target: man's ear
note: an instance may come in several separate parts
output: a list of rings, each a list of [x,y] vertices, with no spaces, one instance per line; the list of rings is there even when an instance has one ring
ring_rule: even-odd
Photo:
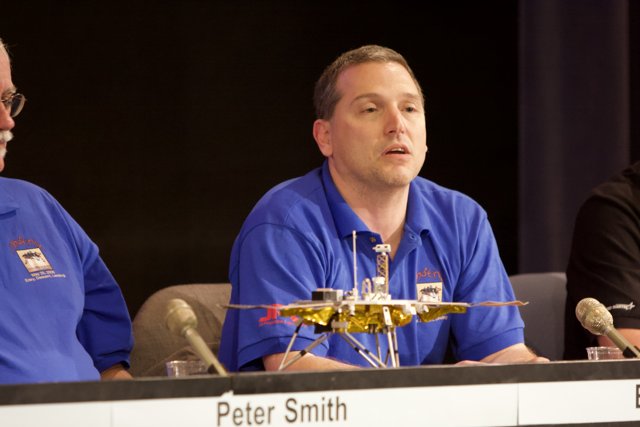
[[[331,157],[333,150],[331,140],[331,134],[330,121],[322,119],[317,119],[313,125],[313,135],[316,142],[322,154],[326,157]]]

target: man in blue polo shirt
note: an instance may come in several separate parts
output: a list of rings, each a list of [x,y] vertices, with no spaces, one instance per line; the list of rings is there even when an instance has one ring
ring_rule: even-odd
[[[50,194],[35,185],[15,179],[0,178],[0,330],[0,384],[131,378],[126,370],[133,341],[130,318],[120,289],[100,257],[96,246],[78,225]],[[14,119],[21,111],[26,98],[17,92],[11,80],[10,61],[5,47],[0,39],[0,171],[3,171],[7,144],[12,138]]]
[[[425,293],[439,301],[474,302],[489,300],[510,301],[514,296],[484,210],[468,197],[417,177],[427,153],[424,100],[421,88],[404,58],[393,50],[378,46],[364,46],[341,55],[323,73],[316,85],[314,97],[317,117],[313,127],[314,138],[326,160],[321,168],[273,188],[259,201],[243,225],[231,254],[230,277],[233,287],[231,302],[245,304],[284,304],[310,299],[312,291],[319,287],[349,290],[353,288],[352,231],[357,233],[357,282],[376,275],[376,244],[390,244],[389,291],[394,299],[414,299]],[[492,362],[523,362],[547,360],[533,355],[523,343],[523,324],[516,307],[476,308],[426,323],[415,321],[396,330],[401,365],[442,364],[449,344],[456,360]],[[219,355],[230,370],[277,370],[296,327],[290,318],[279,316],[276,310],[228,310]],[[369,365],[337,333],[288,367],[299,370],[338,369]],[[317,338],[312,327],[302,327],[289,356],[294,357]],[[357,338],[370,349],[377,348],[374,334],[362,334]]]

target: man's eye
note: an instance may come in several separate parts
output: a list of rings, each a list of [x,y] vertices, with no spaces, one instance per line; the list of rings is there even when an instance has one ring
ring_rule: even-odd
[[[377,108],[375,107],[368,107],[364,109],[363,112],[370,113],[376,112],[377,110]]]
[[[406,108],[405,106],[405,111],[410,112],[415,112],[419,110],[414,106],[407,106]]]

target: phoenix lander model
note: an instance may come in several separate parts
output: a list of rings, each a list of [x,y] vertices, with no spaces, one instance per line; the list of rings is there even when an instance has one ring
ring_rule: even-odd
[[[396,329],[409,324],[415,315],[420,322],[429,322],[448,314],[457,313],[465,313],[469,307],[482,306],[521,306],[526,304],[520,301],[500,302],[489,301],[474,303],[436,301],[427,295],[420,295],[417,300],[393,300],[389,292],[389,254],[392,248],[387,244],[380,244],[373,247],[376,254],[376,276],[364,279],[358,291],[356,253],[356,232],[352,232],[354,284],[352,289],[346,292],[329,288],[320,288],[312,293],[312,299],[276,307],[280,315],[296,319],[297,325],[278,370],[283,370],[297,361],[327,339],[332,334],[337,334],[342,338],[368,363],[374,368],[400,367],[397,340]],[[293,358],[286,360],[303,325],[314,325],[319,337]],[[375,334],[377,348],[373,351],[367,348],[352,334],[361,333]],[[274,308],[274,306],[229,305],[229,308]],[[386,339],[388,349],[385,355],[381,354],[380,339]]]

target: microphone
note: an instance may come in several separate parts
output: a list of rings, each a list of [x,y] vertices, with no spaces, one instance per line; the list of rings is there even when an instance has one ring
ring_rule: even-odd
[[[584,298],[577,304],[575,312],[578,319],[583,327],[591,333],[595,335],[604,335],[610,339],[623,353],[624,357],[629,358],[640,358],[640,350],[632,344],[621,334],[614,328],[612,315],[603,304],[593,298]]]
[[[207,366],[207,371],[212,374],[216,371],[221,376],[228,376],[227,372],[212,352],[196,329],[197,325],[197,318],[191,306],[185,301],[181,299],[172,299],[168,302],[165,320],[165,324],[170,331],[175,334],[186,338],[189,343],[197,355]]]

